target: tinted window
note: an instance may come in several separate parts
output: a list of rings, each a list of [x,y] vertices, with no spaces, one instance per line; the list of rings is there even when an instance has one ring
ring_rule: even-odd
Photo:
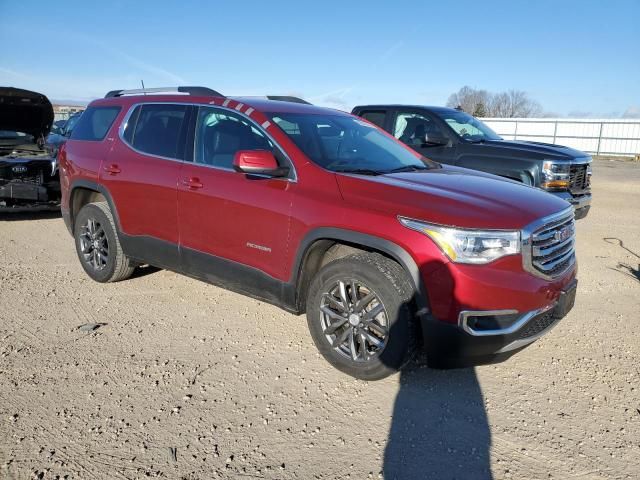
[[[77,123],[71,134],[71,139],[76,140],[98,141],[103,140],[109,130],[120,110],[120,107],[89,107],[79,118]]]
[[[266,150],[273,151],[274,147],[268,138],[252,124],[238,115],[211,107],[201,107],[199,110],[196,129],[195,152],[194,158],[196,163],[231,169],[233,165],[233,159],[237,151],[244,150]]]
[[[81,114],[77,114],[70,117],[65,124],[62,130],[63,135],[67,136],[71,135],[77,123],[81,116]]]
[[[133,136],[135,129],[138,117],[142,107],[141,106],[137,106],[127,120],[124,130],[123,134],[124,138],[129,144],[133,144]]]
[[[406,144],[413,146],[419,146],[425,143],[425,135],[434,135],[443,136],[440,128],[430,119],[422,115],[413,113],[399,113],[396,119],[394,130],[394,136]]]
[[[169,158],[182,159],[184,151],[184,140],[181,134],[187,110],[187,105],[159,104],[146,104],[141,107],[133,132],[125,131],[125,138],[131,138],[130,143],[135,149],[148,154]]]
[[[382,128],[384,128],[385,116],[385,111],[365,111],[360,114],[361,117]]]

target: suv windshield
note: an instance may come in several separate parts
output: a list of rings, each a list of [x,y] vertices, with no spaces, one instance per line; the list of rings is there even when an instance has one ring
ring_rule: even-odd
[[[473,143],[488,140],[501,140],[501,138],[487,126],[473,116],[461,111],[447,112],[438,111],[434,112],[451,127],[462,139]]]
[[[273,120],[296,145],[313,161],[322,167],[335,172],[347,172],[373,175],[401,171],[425,170],[439,165],[414,152],[388,136],[367,122],[350,116],[336,115],[274,113],[270,115]]]

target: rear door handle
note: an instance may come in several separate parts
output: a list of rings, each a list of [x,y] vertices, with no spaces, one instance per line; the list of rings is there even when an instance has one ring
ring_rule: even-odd
[[[197,177],[190,177],[192,178],[182,180],[183,185],[190,189],[200,189],[204,186]]]
[[[121,171],[118,165],[116,164],[112,164],[104,167],[103,170],[110,175],[115,175],[121,173]]]

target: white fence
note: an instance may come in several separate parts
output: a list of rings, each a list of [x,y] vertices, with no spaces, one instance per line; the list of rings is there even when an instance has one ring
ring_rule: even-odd
[[[535,141],[556,144],[572,147],[596,155],[610,155],[633,156],[640,154],[640,119],[587,119],[543,118],[482,118],[481,120],[503,138],[509,140],[520,140]]]

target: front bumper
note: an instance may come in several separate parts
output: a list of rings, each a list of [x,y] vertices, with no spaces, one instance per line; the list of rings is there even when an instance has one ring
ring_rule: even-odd
[[[584,218],[587,214],[590,208],[592,200],[592,196],[591,193],[573,194],[567,191],[561,192],[549,192],[554,195],[566,201],[572,205],[574,209],[576,219]]]
[[[427,315],[422,318],[422,327],[429,364],[437,368],[461,368],[503,361],[532,343],[550,331],[573,307],[577,280],[573,280],[560,294],[557,301],[539,309],[514,315],[515,310],[498,312],[488,311],[471,311],[461,312],[458,325],[448,324]],[[484,317],[502,317],[511,319],[508,324],[494,328],[474,328],[469,319]]]
[[[31,211],[36,210],[59,209],[59,200],[60,194],[59,189],[50,187],[50,186],[17,181],[0,184],[0,211]]]

